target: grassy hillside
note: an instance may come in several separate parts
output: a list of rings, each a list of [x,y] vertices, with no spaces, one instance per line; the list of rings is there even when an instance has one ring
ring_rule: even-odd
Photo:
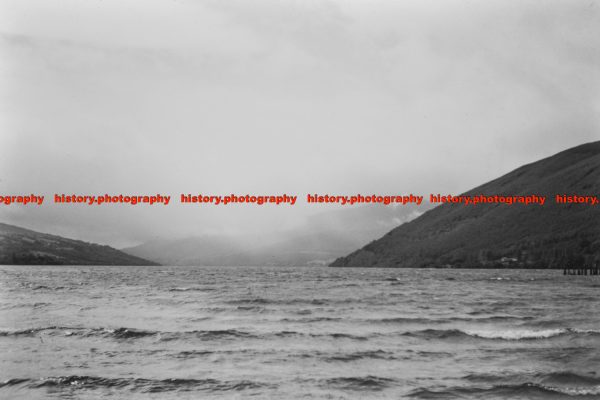
[[[522,195],[535,194],[549,196],[545,206],[533,205],[513,205],[493,204],[470,206],[459,204],[446,204],[435,208],[416,219],[393,230],[380,239],[345,257],[337,259],[331,266],[340,267],[497,267],[505,266],[528,268],[561,268],[565,266],[600,263],[600,206],[555,204],[554,198],[555,194],[600,195],[600,142],[594,142],[567,150],[548,158],[519,168],[497,179],[469,191],[465,195]]]
[[[37,232],[6,224],[0,223],[0,264],[17,265],[156,265],[156,264],[138,257],[132,256],[110,247],[85,242]]]

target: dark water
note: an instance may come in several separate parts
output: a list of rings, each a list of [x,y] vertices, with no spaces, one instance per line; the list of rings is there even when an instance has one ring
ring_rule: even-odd
[[[130,399],[262,398],[271,399],[399,399],[521,399],[600,398],[600,277],[562,276],[561,271],[473,270],[402,270],[303,268],[60,267],[0,266],[0,399],[68,398],[79,399],[125,398]]]

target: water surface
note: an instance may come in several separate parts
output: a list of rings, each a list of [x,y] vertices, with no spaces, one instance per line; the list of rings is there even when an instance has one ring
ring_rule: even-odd
[[[88,399],[185,399],[208,398],[323,399],[407,398],[412,399],[523,399],[600,398],[600,276],[563,276],[561,271],[492,270],[428,270],[299,268],[110,267],[0,266],[0,398],[20,399],[65,398]]]

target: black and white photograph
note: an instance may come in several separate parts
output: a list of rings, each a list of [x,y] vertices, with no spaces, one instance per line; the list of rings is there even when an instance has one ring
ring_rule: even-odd
[[[454,399],[600,399],[600,0],[0,0],[0,400],[269,399],[273,400]]]

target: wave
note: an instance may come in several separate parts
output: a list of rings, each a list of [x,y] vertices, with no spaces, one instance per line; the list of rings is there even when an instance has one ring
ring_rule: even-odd
[[[470,336],[486,339],[518,340],[548,339],[552,337],[561,336],[570,332],[570,329],[557,328],[553,329],[532,330],[526,329],[511,329],[499,331],[475,330],[466,330],[465,333]]]
[[[595,399],[600,393],[600,386],[592,387],[564,387],[547,385],[536,383],[528,382],[520,384],[506,384],[494,385],[490,387],[453,387],[440,390],[433,390],[425,388],[419,388],[408,394],[408,397],[424,399],[445,399],[470,397],[481,398],[529,398],[538,397],[545,398],[558,395],[572,397],[584,397],[593,396]]]
[[[280,331],[273,334],[273,335],[277,337],[282,337],[299,336],[303,336],[303,334],[299,332],[295,331]]]
[[[215,354],[216,352],[217,351],[205,350],[193,350],[189,351],[182,351],[173,355],[172,357],[180,359],[188,359],[192,358],[203,357]]]
[[[239,299],[231,300],[226,302],[226,304],[247,306],[248,305],[324,305],[328,304],[345,302],[352,301],[349,299],[342,300],[336,299],[301,299],[303,298],[295,299],[277,299],[255,298],[248,298],[246,299]]]
[[[278,306],[295,305],[312,306],[335,305],[342,304],[344,305],[357,302],[357,298],[302,298],[280,299],[271,299],[260,297],[253,297],[251,298],[243,298],[226,301],[225,303],[231,305],[240,305],[244,306],[251,305],[274,305]]]
[[[59,326],[50,326],[46,327],[39,327],[19,330],[7,331],[0,331],[0,337],[19,336],[33,336],[44,331],[67,331],[80,329],[82,328],[78,328]]]
[[[600,331],[596,330],[583,330],[568,328],[557,328],[553,329],[543,329],[539,330],[531,329],[500,329],[496,330],[468,329],[463,330],[457,329],[428,329],[406,332],[401,335],[405,336],[415,337],[427,339],[472,338],[494,340],[525,340],[548,339],[563,336],[591,336],[600,335]]]
[[[118,339],[135,339],[155,336],[159,339],[164,341],[173,340],[181,338],[196,337],[203,339],[211,339],[227,337],[252,337],[253,335],[247,332],[232,329],[220,330],[200,330],[177,332],[167,332],[121,327],[112,329],[110,328],[89,328],[58,326],[48,326],[12,331],[0,331],[0,336],[33,336],[43,332],[52,335],[91,337],[102,337]]]
[[[225,302],[228,304],[237,305],[258,304],[264,304],[262,305],[278,303],[277,301],[267,299],[263,298],[250,298],[248,299],[240,299],[232,300]]]
[[[364,391],[376,391],[383,390],[395,384],[397,382],[393,379],[369,375],[370,376],[358,377],[339,377],[327,379],[323,381],[324,386],[329,387],[333,386],[345,390]]]
[[[531,316],[525,316],[503,315],[490,315],[483,317],[476,317],[472,318],[466,317],[452,317],[448,318],[448,321],[465,322],[489,322],[512,321],[530,321],[535,318]]]
[[[260,336],[247,332],[234,329],[225,329],[223,330],[198,330],[182,332],[168,332],[160,333],[160,340],[165,341],[176,340],[185,338],[194,337],[204,340],[214,340],[230,338],[257,338]]]
[[[246,380],[234,381],[223,381],[215,379],[165,379],[161,380],[136,378],[110,378],[90,376],[74,376],[63,376],[38,379],[11,379],[0,383],[0,388],[11,386],[22,386],[33,389],[52,387],[58,387],[86,389],[113,388],[125,388],[134,391],[151,392],[155,393],[173,391],[208,391],[212,392],[239,391],[251,389],[256,389],[273,385],[264,383]]]
[[[47,335],[71,337],[101,337],[122,340],[138,339],[153,337],[160,341],[168,341],[194,338],[204,340],[233,339],[237,338],[246,339],[266,339],[278,337],[306,336],[316,338],[349,339],[359,341],[365,341],[375,336],[380,336],[385,334],[370,333],[364,336],[341,332],[321,333],[308,333],[293,331],[278,331],[262,333],[256,333],[233,329],[180,331],[169,332],[122,327],[116,328],[90,328],[59,326],[50,326],[11,331],[0,331],[0,337],[36,336],[43,333]],[[535,340],[550,339],[564,336],[573,337],[579,337],[600,336],[600,330],[586,330],[567,328],[541,329],[526,329],[522,328],[493,330],[487,329],[430,329],[408,331],[401,333],[402,336],[418,338],[428,340],[462,339],[499,340],[513,341],[524,340]],[[401,319],[392,319],[397,322]]]
[[[410,393],[409,397],[428,399],[471,398],[531,398],[536,397],[547,398],[557,396],[561,398],[575,396],[596,398],[600,393],[600,377],[585,375],[570,371],[543,373],[519,373],[512,371],[497,373],[471,374],[461,378],[475,386],[461,386],[451,387],[439,390],[433,390],[426,388],[420,388]]]
[[[198,291],[204,292],[209,291],[213,291],[217,290],[213,288],[193,287],[177,287],[167,290],[170,292],[179,292]]]
[[[251,354],[258,354],[262,355],[270,353],[270,351],[259,351],[251,349],[240,349],[236,350],[194,350],[182,351],[177,353],[173,353],[168,356],[176,359],[187,359],[200,358],[207,357],[215,355],[228,355]]]
[[[355,335],[344,333],[326,333],[324,334],[310,334],[311,337],[326,337],[336,339],[347,339],[360,341],[364,341],[368,340],[368,337],[364,336]]]
[[[42,332],[54,335],[62,334],[64,336],[110,336],[121,339],[145,337],[157,334],[157,332],[141,330],[129,328],[119,328],[115,329],[101,328],[95,328],[93,329],[77,327],[55,326],[48,326],[46,327],[39,327],[21,330],[11,331],[0,331],[0,336],[33,336]]]
[[[293,314],[300,315],[308,315],[312,314],[312,311],[308,309],[301,309],[303,310],[291,311]]]
[[[341,317],[306,317],[304,318],[284,318],[279,320],[278,322],[295,323],[305,323],[326,322],[342,321],[345,319]]]
[[[411,317],[392,317],[373,319],[365,319],[364,322],[380,324],[445,324],[453,322],[474,322],[472,323],[489,322],[516,321],[527,321],[533,319],[533,317],[524,316],[524,317],[508,315],[491,315],[493,316],[481,317],[459,317],[437,318]]]
[[[54,287],[45,285],[31,285],[27,287],[27,288],[34,291],[41,290],[47,290],[54,291],[66,289],[66,287],[62,286],[58,286]]]
[[[42,302],[36,302],[34,303],[27,303],[5,304],[1,306],[0,305],[0,310],[10,310],[20,308],[29,308],[38,309],[47,307],[52,305],[52,303]]]
[[[432,319],[420,317],[392,317],[388,318],[373,319],[367,320],[365,322],[376,323],[390,324],[394,323],[398,324],[409,323],[444,323],[449,321],[446,319]]]
[[[531,320],[533,317],[523,317],[507,315],[494,315],[496,316],[480,317],[475,318],[461,317],[437,318],[409,317],[396,317],[366,320],[366,322],[375,323],[388,323],[386,324],[396,323],[403,324],[401,323],[443,324],[453,322],[493,322],[517,320],[518,321],[524,321]]]
[[[349,362],[367,359],[392,360],[396,358],[392,353],[381,350],[373,350],[371,351],[362,351],[350,353],[345,353],[325,356],[323,359],[328,362]]]
[[[600,377],[596,376],[584,375],[579,373],[568,371],[563,371],[559,372],[539,373],[497,373],[471,374],[463,377],[462,379],[470,382],[481,383],[511,382],[526,383],[531,383],[557,386],[600,387]]]
[[[310,334],[294,331],[280,331],[264,335],[266,336],[285,337],[291,337],[295,336],[297,337],[308,336],[314,338],[321,338],[342,339],[346,339],[358,341],[366,341],[370,338],[366,336],[353,335],[353,334],[333,332],[334,333],[319,333],[321,334],[311,333]]]
[[[593,385],[600,386],[600,377],[595,376],[583,375],[573,372],[568,371],[566,372],[556,372],[545,374],[537,374],[538,378],[542,379],[546,383],[558,384],[565,385]]]
[[[488,304],[482,306],[480,305],[477,309],[467,312],[468,315],[485,315],[493,313],[501,313],[508,309],[518,307],[527,307],[531,306],[525,302],[526,301],[513,299],[514,300],[499,301]]]
[[[421,351],[408,350],[407,352],[409,353],[413,353],[417,354],[419,357],[428,358],[444,358],[453,356],[453,354],[448,352],[438,351],[425,351],[421,350]]]
[[[91,328],[56,326],[49,326],[13,331],[0,331],[0,337],[17,336],[35,336],[43,333],[50,336],[77,337],[87,338],[90,337],[98,337],[119,340],[132,340],[146,338],[155,338],[156,340],[165,342],[169,341],[191,339],[199,339],[205,341],[227,339],[258,339],[266,340],[274,338],[291,337],[303,337],[342,339],[346,339],[362,341],[368,340],[368,336],[361,336],[338,332],[314,334],[294,331],[277,331],[262,333],[255,333],[234,329],[208,330],[198,330],[174,332],[149,330],[123,327],[115,328]]]
[[[91,336],[94,336],[94,332],[100,332],[101,335],[113,337],[119,339],[142,338],[157,335],[158,332],[154,331],[136,329],[128,328],[121,327],[116,329],[100,329],[92,330]]]
[[[261,313],[266,311],[266,308],[258,305],[241,305],[237,307],[236,306],[236,310],[243,311],[254,311],[259,312]]]

